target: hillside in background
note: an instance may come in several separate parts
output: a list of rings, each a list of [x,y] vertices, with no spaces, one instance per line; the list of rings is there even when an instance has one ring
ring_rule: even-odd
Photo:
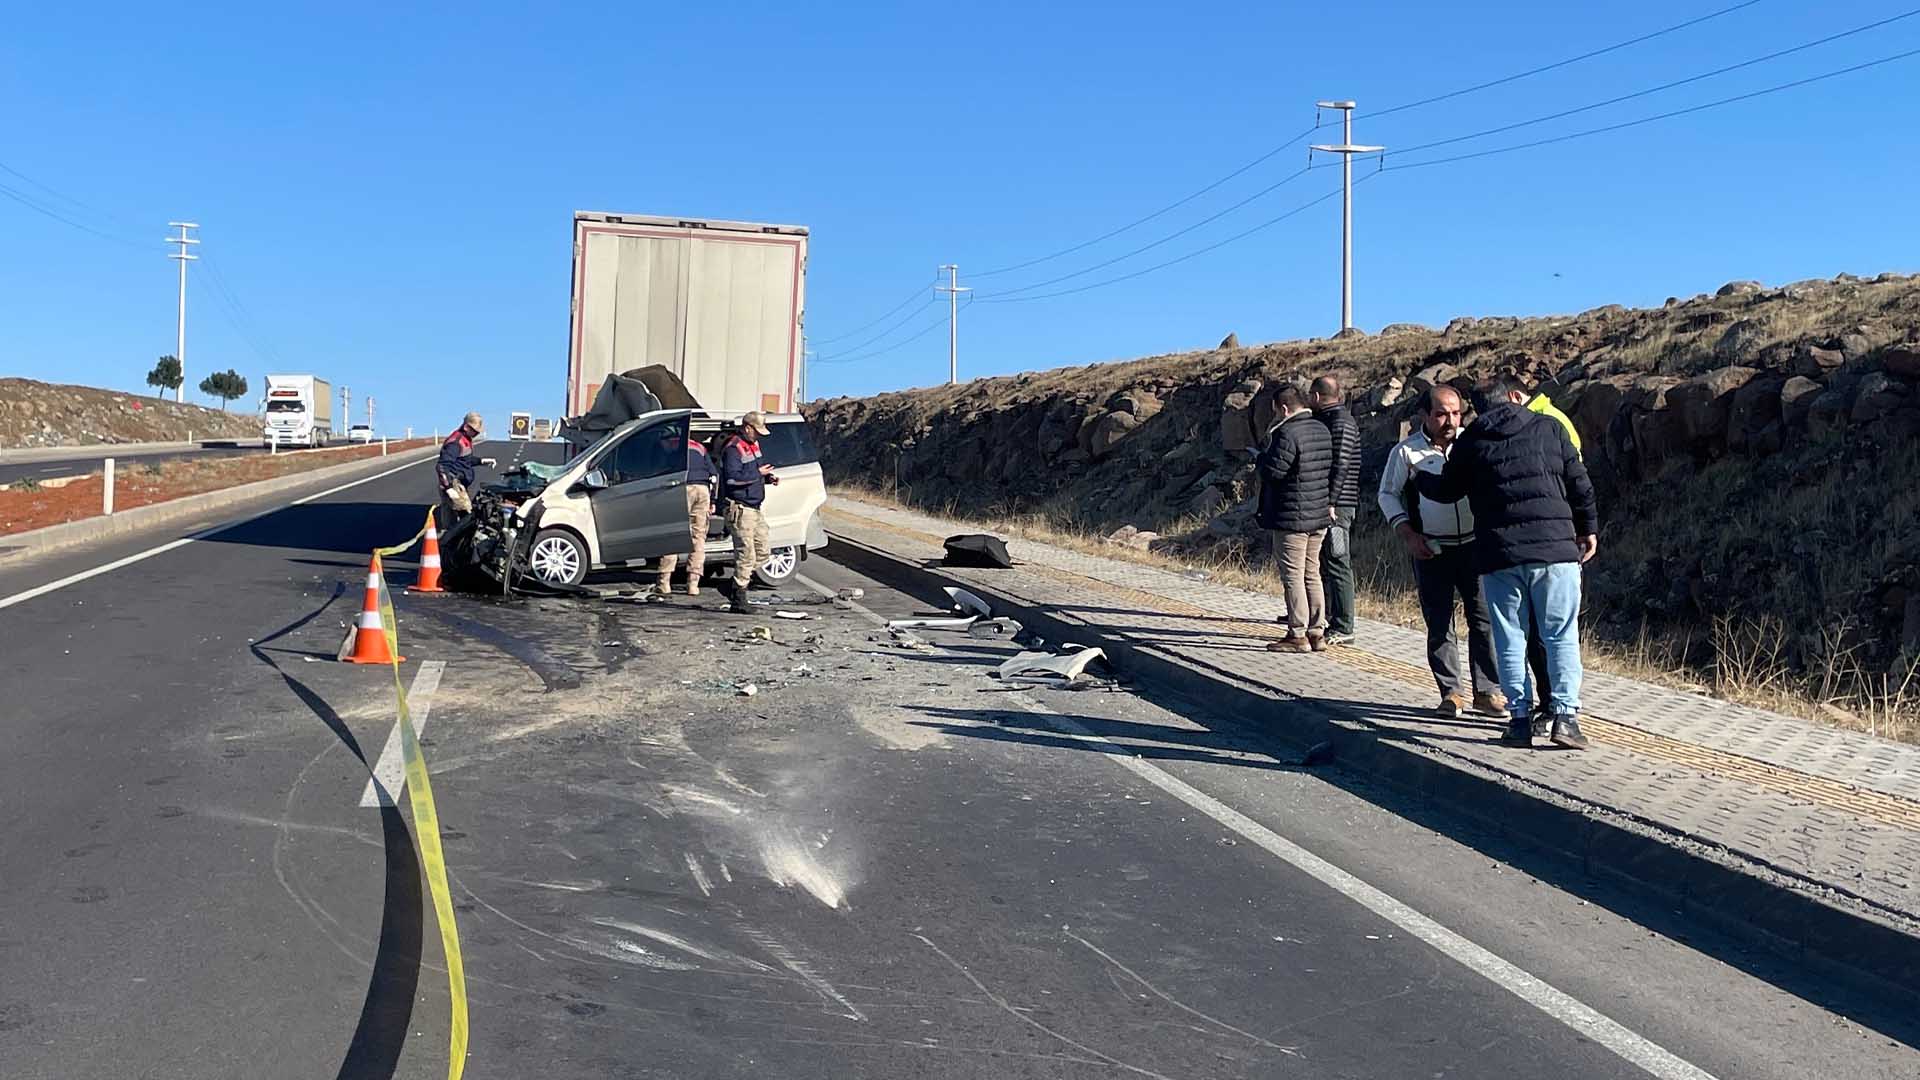
[[[1589,569],[1589,629],[1622,644],[1657,642],[1674,663],[1724,672],[1733,639],[1781,678],[1849,684],[1848,701],[1874,686],[1891,693],[1920,652],[1920,278],[1887,273],[1868,281],[1848,275],[1775,287],[1745,281],[1652,310],[1604,306],[1574,316],[1458,318],[1442,329],[1400,323],[1371,334],[1213,350],[985,379],[961,385],[815,403],[808,408],[831,482],[865,487],[923,507],[1029,519],[1100,536],[1131,525],[1135,544],[1197,560],[1258,565],[1268,557],[1252,521],[1256,440],[1271,424],[1276,386],[1328,372],[1342,377],[1365,437],[1370,475],[1408,426],[1417,391],[1438,382],[1466,387],[1490,372],[1510,368],[1532,379],[1576,420],[1606,511],[1600,559]],[[1406,562],[1368,498],[1359,525],[1376,588],[1404,588]]]
[[[251,409],[231,412],[91,387],[47,383],[21,378],[0,378],[0,448],[40,447],[196,439],[260,439],[262,422]]]

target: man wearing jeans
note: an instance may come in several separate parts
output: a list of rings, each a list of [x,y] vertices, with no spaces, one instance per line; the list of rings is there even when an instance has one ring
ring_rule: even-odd
[[[1425,628],[1429,663],[1441,696],[1441,713],[1456,718],[1474,711],[1505,718],[1508,708],[1501,693],[1491,631],[1474,554],[1474,516],[1466,499],[1441,504],[1416,493],[1412,477],[1421,472],[1440,472],[1460,432],[1464,408],[1461,392],[1444,384],[1423,391],[1416,406],[1421,427],[1392,448],[1384,468],[1376,497],[1382,512],[1410,554]],[[1456,605],[1464,614],[1467,623],[1471,698],[1462,683],[1455,632]]]
[[[1261,481],[1256,523],[1270,531],[1284,582],[1288,637],[1268,644],[1269,651],[1301,653],[1326,650],[1326,616],[1319,561],[1330,518],[1331,438],[1326,427],[1314,418],[1299,387],[1286,385],[1273,398],[1279,422],[1269,431],[1267,445],[1255,460]]]
[[[1593,487],[1579,455],[1559,422],[1525,408],[1529,390],[1512,375],[1490,378],[1475,394],[1476,420],[1457,441],[1441,472],[1415,474],[1417,492],[1442,503],[1467,497],[1475,520],[1475,555],[1489,612],[1498,664],[1510,712],[1502,743],[1528,747],[1538,733],[1567,748],[1582,749],[1588,744],[1577,722],[1583,672],[1579,652],[1580,565],[1597,554],[1598,513]],[[1545,718],[1529,716],[1533,683],[1526,659],[1529,621],[1536,626],[1545,648],[1552,685]]]
[[[1356,621],[1355,579],[1351,556],[1351,532],[1358,510],[1361,481],[1361,442],[1358,426],[1347,407],[1338,377],[1323,374],[1311,383],[1310,402],[1315,418],[1329,430],[1332,452],[1329,527],[1321,559],[1327,617],[1326,641],[1330,645],[1352,645],[1355,639]]]

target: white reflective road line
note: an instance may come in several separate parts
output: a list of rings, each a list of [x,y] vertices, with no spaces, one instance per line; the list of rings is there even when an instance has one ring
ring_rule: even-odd
[[[239,520],[219,525],[169,542],[0,599],[0,610],[85,580],[150,558],[249,523],[291,506],[298,506],[393,474],[418,465],[431,463],[433,459],[425,459],[331,488],[261,512]]]
[[[1019,692],[1003,694],[1001,698],[1038,717],[1055,729],[1083,741],[1107,745],[1119,752],[1100,754],[1272,854],[1399,927],[1565,1025],[1660,1080],[1716,1080],[1710,1074],[1344,870],[1315,855],[1263,825],[1139,757],[1128,747],[1111,741]],[[804,576],[795,576],[802,584],[825,597],[836,594]],[[857,604],[854,610],[879,626],[886,621]]]
[[[358,804],[362,807],[393,807],[404,791],[405,775],[399,723],[397,719]],[[424,734],[431,712],[432,703],[446,665],[446,661],[423,661],[420,666],[407,692],[408,712],[413,721],[417,737]]]

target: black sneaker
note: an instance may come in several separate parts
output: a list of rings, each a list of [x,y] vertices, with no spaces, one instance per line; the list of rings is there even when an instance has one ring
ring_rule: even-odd
[[[1509,719],[1507,726],[1499,740],[1502,745],[1529,748],[1533,745],[1533,729],[1529,719],[1522,717],[1514,717]]]
[[[1589,746],[1589,742],[1582,732],[1576,714],[1566,713],[1552,716],[1550,738],[1553,743],[1564,748],[1583,750]]]
[[[1550,737],[1551,721],[1549,715],[1543,711],[1533,714],[1534,718],[1531,722],[1531,735],[1537,739]]]

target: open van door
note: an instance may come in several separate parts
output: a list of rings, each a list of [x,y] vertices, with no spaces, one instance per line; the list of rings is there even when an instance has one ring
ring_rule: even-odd
[[[637,428],[619,441],[603,449],[581,483],[588,488],[601,562],[609,565],[692,551],[685,489],[688,475],[687,445],[689,418],[683,414]]]

